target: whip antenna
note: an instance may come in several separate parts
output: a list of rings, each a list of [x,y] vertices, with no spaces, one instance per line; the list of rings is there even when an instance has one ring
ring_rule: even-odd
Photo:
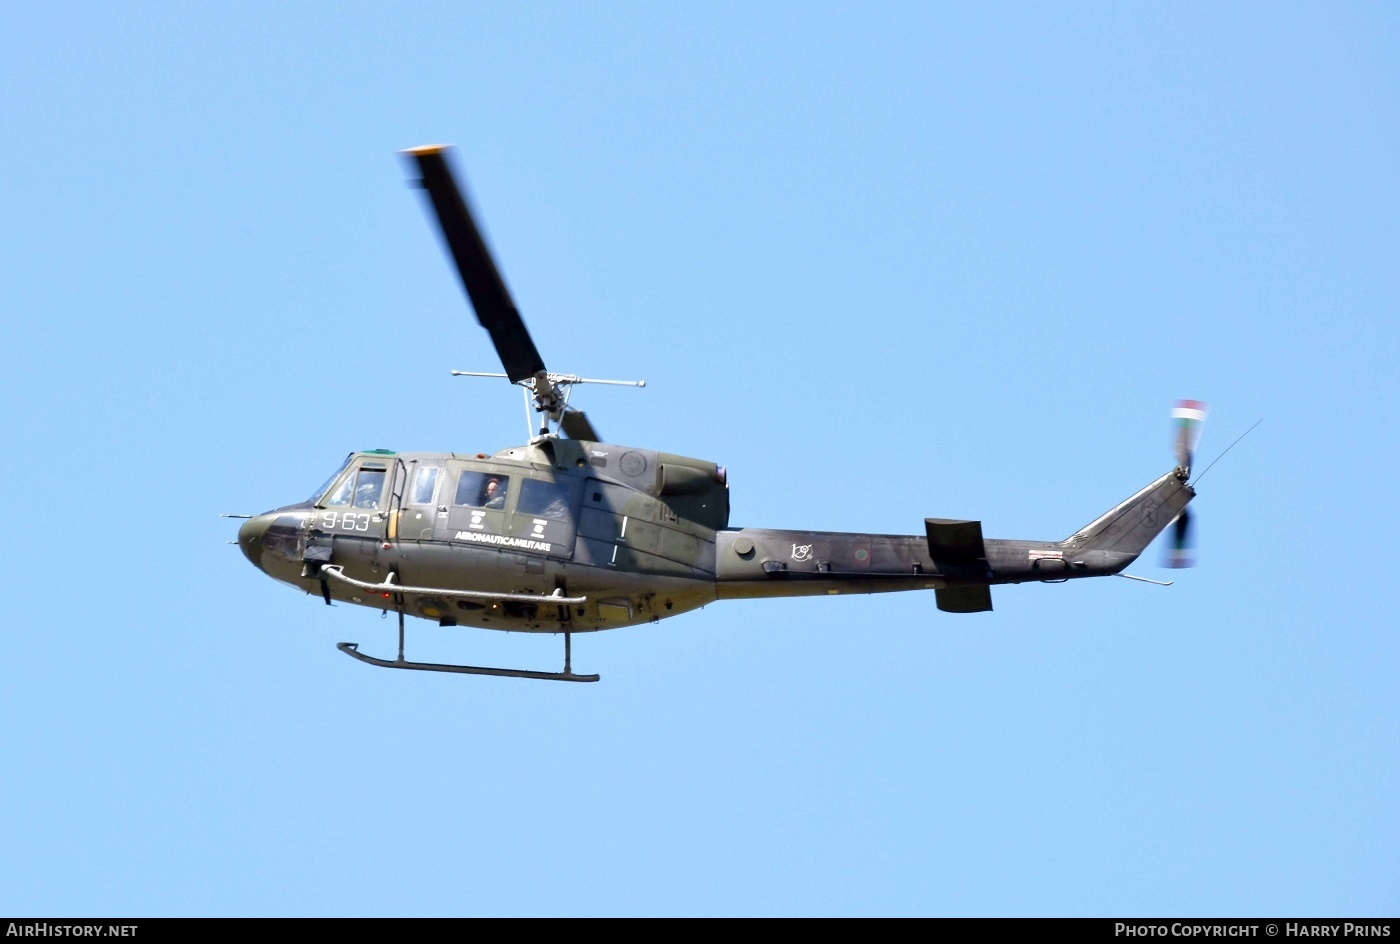
[[[1261,423],[1263,422],[1263,418],[1260,418],[1207,466],[1202,472],[1192,483],[1194,485],[1218,462],[1237,444],[1241,441]]]

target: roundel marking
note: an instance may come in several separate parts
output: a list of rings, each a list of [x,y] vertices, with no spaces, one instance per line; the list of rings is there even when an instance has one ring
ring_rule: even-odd
[[[1149,528],[1156,527],[1159,519],[1160,506],[1156,504],[1147,504],[1143,509],[1141,514],[1140,523],[1143,527]]]

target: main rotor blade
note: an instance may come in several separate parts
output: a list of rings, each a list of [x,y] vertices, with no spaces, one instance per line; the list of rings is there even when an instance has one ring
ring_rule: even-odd
[[[565,433],[570,439],[594,442],[602,442],[601,438],[582,410],[566,409],[561,418],[561,426]]]
[[[463,284],[481,325],[488,330],[509,379],[514,383],[533,377],[545,367],[478,228],[446,160],[447,146],[426,146],[403,151],[416,164],[421,175],[421,184],[430,197],[444,239],[454,259]]]

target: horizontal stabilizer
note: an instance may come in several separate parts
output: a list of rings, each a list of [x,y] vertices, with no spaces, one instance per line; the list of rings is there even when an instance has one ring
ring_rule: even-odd
[[[926,530],[930,555],[935,562],[946,562],[956,564],[969,564],[986,559],[986,552],[980,521],[926,518]]]
[[[993,610],[990,588],[985,585],[966,585],[943,588],[935,591],[937,607],[942,611],[956,613],[969,613]]]

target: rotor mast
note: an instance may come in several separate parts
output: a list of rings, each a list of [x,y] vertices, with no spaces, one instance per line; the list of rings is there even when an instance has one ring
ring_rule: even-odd
[[[590,424],[586,435],[576,434],[575,429],[582,433],[582,427],[587,421],[583,413],[567,406],[572,386],[578,384],[594,384],[635,387],[646,387],[646,380],[631,381],[591,378],[542,371],[534,376],[514,382],[525,390],[534,410],[541,414],[541,426],[538,435],[542,437],[558,435],[550,432],[548,425],[552,421],[571,438],[601,441]],[[509,378],[507,374],[498,372],[466,371],[452,369],[451,375],[457,377],[470,377]]]
[[[431,145],[404,150],[404,155],[413,162],[421,177],[415,182],[426,191],[438,223],[439,230],[480,324],[487,330],[505,370],[504,374],[453,370],[452,375],[503,377],[525,388],[541,418],[539,438],[558,435],[550,430],[551,422],[569,438],[596,441],[602,440],[583,412],[567,406],[571,385],[585,383],[645,387],[645,381],[597,380],[548,371],[522,319],[447,160],[447,145]]]

